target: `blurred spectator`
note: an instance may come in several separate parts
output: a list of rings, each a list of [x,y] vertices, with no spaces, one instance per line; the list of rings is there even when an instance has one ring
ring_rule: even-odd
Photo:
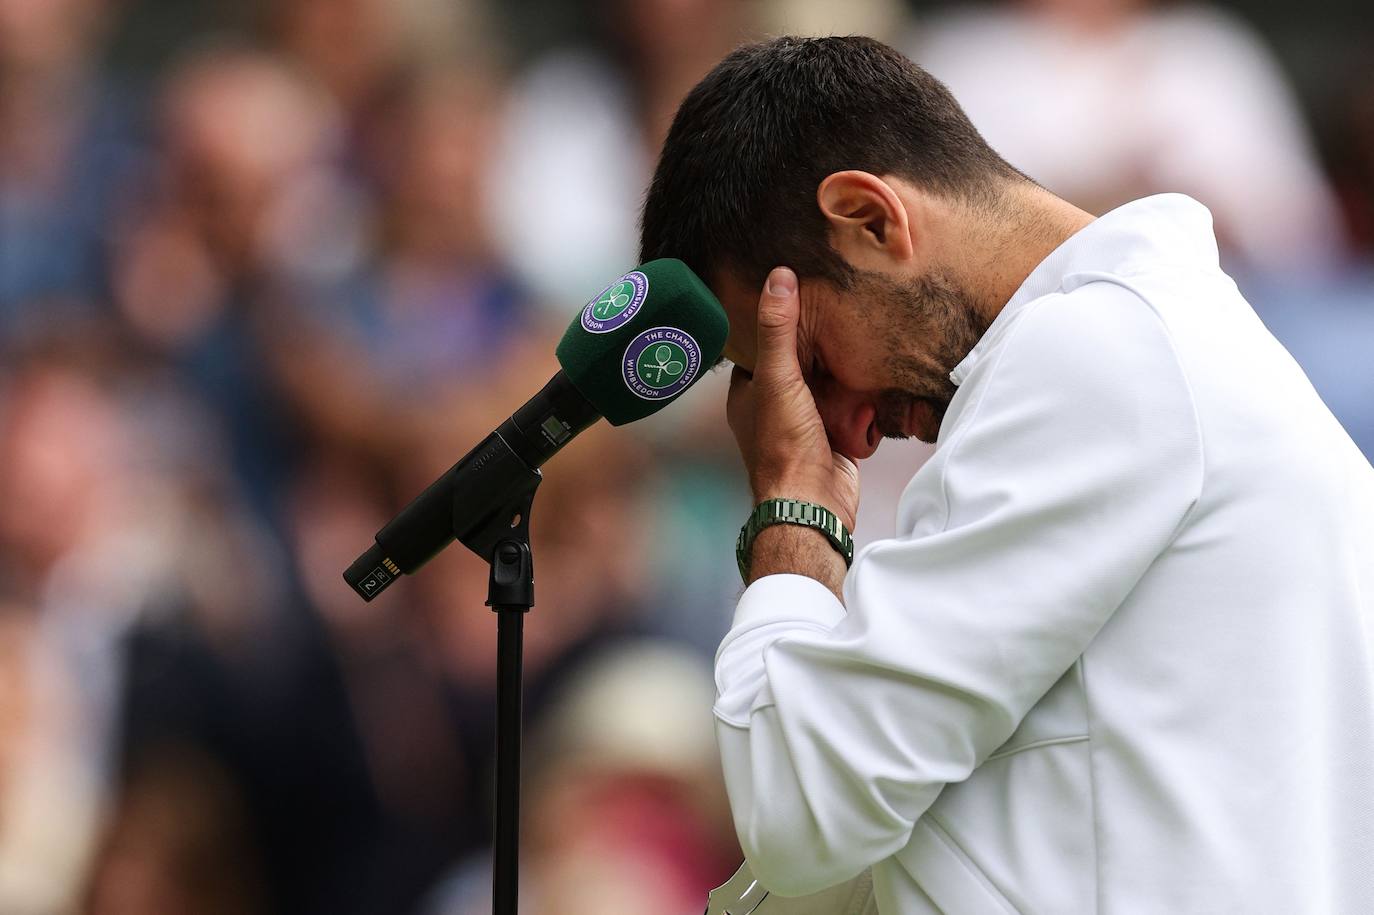
[[[272,367],[300,418],[322,442],[384,452],[406,424],[412,405],[422,405],[425,418],[433,416],[434,400],[447,386],[469,382],[501,360],[516,338],[534,329],[522,290],[496,254],[477,204],[494,165],[488,138],[500,118],[501,94],[494,77],[480,70],[444,66],[416,72],[388,117],[389,147],[381,163],[382,199],[373,247],[366,259],[333,282],[314,284],[284,306],[271,336]]]
[[[346,155],[350,166],[369,182],[378,177],[392,139],[388,122],[395,95],[402,90],[415,68],[460,59],[477,71],[498,62],[501,53],[491,36],[487,5],[476,0],[282,0],[264,5],[266,35],[269,45],[294,63],[331,97],[344,115],[346,126]]]
[[[222,46],[193,56],[170,75],[162,107],[162,138],[158,177],[124,227],[115,289],[123,316],[146,343],[176,354],[188,352],[209,335],[248,287],[286,278],[306,280],[336,276],[354,265],[363,244],[362,214],[347,181],[330,166],[338,135],[334,110],[281,61],[244,47]]]
[[[122,228],[114,281],[119,312],[144,344],[177,367],[222,420],[229,435],[231,465],[260,515],[273,519],[294,452],[294,435],[267,369],[265,343],[273,334],[283,300],[313,286],[322,286],[355,269],[365,241],[364,204],[331,162],[339,125],[332,108],[284,64],[257,51],[223,46],[194,56],[171,74],[163,105],[162,161],[157,181]]]
[[[1147,0],[1021,0],[1015,4],[932,17],[909,45],[913,58],[948,85],[990,144],[1012,163],[1052,191],[1098,214],[1151,192],[1178,191],[1193,195],[1212,210],[1219,239],[1230,256],[1271,270],[1324,268],[1347,253],[1334,199],[1318,167],[1305,126],[1283,76],[1260,39],[1238,19],[1208,6],[1163,4]]]
[[[26,611],[17,630],[21,642],[20,693],[24,699],[5,777],[3,840],[0,844],[0,910],[19,913],[61,911],[74,901],[94,847],[101,814],[112,787],[122,712],[118,699],[125,681],[125,639],[142,620],[176,617],[194,620],[222,650],[242,650],[242,637],[274,606],[273,566],[255,555],[260,545],[251,526],[213,497],[214,443],[197,437],[206,428],[192,406],[155,376],[131,373],[109,346],[109,328],[67,327],[61,344],[20,354],[11,363],[0,417],[0,553],[5,559],[0,585]],[[235,571],[246,566],[258,574],[244,581]]]
[[[495,164],[490,138],[499,131],[503,98],[495,77],[473,67],[448,66],[418,73],[399,106],[387,159],[378,306],[394,338],[367,341],[378,357],[373,363],[384,382],[406,385],[469,375],[496,360],[509,339],[530,322],[523,298],[495,248],[480,208],[483,189],[490,182]]]
[[[98,0],[0,0],[0,340],[92,311],[104,289],[104,259],[113,209],[140,165],[132,100],[94,67],[92,45],[101,35],[106,5]]]
[[[514,87],[510,119],[497,141],[499,168],[487,186],[487,211],[506,256],[542,300],[562,316],[568,309],[568,296],[589,297],[635,262],[638,206],[677,104],[696,81],[741,39],[746,24],[744,6],[729,0],[601,0],[595,7],[608,35],[608,54],[579,48],[555,51],[533,64]]]

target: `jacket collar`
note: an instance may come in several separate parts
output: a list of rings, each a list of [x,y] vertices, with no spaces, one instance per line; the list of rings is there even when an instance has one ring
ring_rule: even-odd
[[[1143,198],[1123,205],[1099,217],[1063,242],[1033,269],[971,351],[950,373],[951,380],[959,386],[1012,319],[1013,315],[1025,305],[1051,293],[1067,292],[1106,273],[1122,277],[1157,268],[1162,264],[1218,269],[1219,257],[1209,209],[1184,194],[1170,193]]]

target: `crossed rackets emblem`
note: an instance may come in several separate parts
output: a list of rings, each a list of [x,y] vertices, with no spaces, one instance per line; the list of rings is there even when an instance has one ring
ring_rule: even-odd
[[[652,357],[653,361],[646,363],[641,356],[639,367],[640,373],[646,377],[646,381],[657,387],[661,387],[682,375],[685,368],[685,362],[675,358],[674,348],[666,344],[661,344],[653,349]],[[651,372],[656,374],[652,379],[648,378]]]
[[[593,315],[599,320],[607,320],[621,313],[629,304],[633,287],[630,283],[624,282],[610,290],[593,305]]]

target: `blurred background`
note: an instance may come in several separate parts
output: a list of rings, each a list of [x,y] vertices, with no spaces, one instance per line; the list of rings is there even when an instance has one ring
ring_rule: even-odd
[[[0,0],[0,911],[6,915],[260,913],[488,913],[495,634],[482,562],[454,547],[372,605],[359,602],[339,577],[382,523],[547,380],[554,341],[577,307],[635,262],[638,205],[677,101],[739,41],[774,34],[868,33],[896,45],[948,83],[997,150],[1046,186],[1095,213],[1154,191],[1186,191],[1212,208],[1228,268],[1366,453],[1374,455],[1374,23],[1365,0],[1234,0],[1208,5],[1125,0],[1025,0],[964,6],[873,0]],[[523,910],[540,915],[696,913],[740,860],[714,755],[711,661],[739,589],[732,550],[748,495],[723,419],[724,373],[715,372],[666,414],[623,430],[591,429],[551,463],[532,519],[539,603],[527,622]],[[860,541],[889,532],[897,495],[927,451],[890,442],[866,465]]]

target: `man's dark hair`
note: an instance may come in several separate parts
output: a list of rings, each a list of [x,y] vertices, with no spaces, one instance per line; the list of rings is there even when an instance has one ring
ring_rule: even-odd
[[[750,284],[760,284],[772,266],[789,265],[800,275],[822,277],[845,289],[854,272],[829,243],[826,222],[816,203],[816,189],[826,176],[848,168],[901,177],[930,192],[976,204],[993,204],[1004,181],[1026,178],[990,148],[945,86],[893,48],[866,37],[781,38],[737,48],[691,90],[676,113],[646,199],[642,217],[641,262],[660,257],[678,257],[709,282],[717,270],[728,269]]]

